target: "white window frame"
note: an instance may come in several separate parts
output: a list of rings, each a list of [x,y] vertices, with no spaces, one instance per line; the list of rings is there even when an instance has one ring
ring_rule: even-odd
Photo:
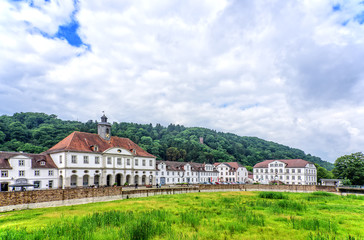
[[[71,155],[71,163],[73,164],[77,164],[77,155]]]
[[[8,177],[8,170],[2,170],[1,173],[1,177]]]

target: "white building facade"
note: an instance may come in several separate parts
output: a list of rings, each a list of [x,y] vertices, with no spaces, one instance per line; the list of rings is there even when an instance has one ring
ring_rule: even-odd
[[[316,168],[314,164],[305,160],[299,159],[285,159],[283,160],[266,160],[257,164],[253,168],[254,181],[263,184],[268,184],[272,182],[280,182],[285,184],[300,185],[317,185],[317,172]]]
[[[215,163],[216,170],[219,172],[219,182],[226,182],[230,183],[234,182],[245,183],[248,181],[248,173],[247,169],[240,164],[236,162],[224,162],[220,163]]]
[[[185,183],[190,184],[195,184],[207,182],[216,182],[218,178],[218,173],[212,164],[190,163],[185,162],[163,161],[157,161],[156,171],[156,183],[163,185],[168,184],[181,184]]]
[[[12,152],[0,152],[0,191],[23,190],[29,190],[50,189],[57,188],[58,184],[58,170],[56,166],[52,160],[47,155],[39,154],[16,153]]]
[[[111,136],[111,126],[104,115],[101,122],[98,126],[98,134],[79,132],[74,132],[46,152],[49,154],[59,169],[59,188],[75,187],[125,185],[150,185],[155,184],[155,173],[156,157],[146,152],[136,144],[129,139]]]

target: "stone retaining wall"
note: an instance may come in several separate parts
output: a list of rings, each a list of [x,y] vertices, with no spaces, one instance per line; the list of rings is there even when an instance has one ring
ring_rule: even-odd
[[[48,207],[72,205],[95,202],[108,201],[131,198],[144,197],[159,195],[188,193],[197,192],[239,191],[276,191],[299,192],[310,192],[319,191],[336,192],[336,188],[332,186],[320,186],[310,185],[306,186],[294,185],[196,185],[189,187],[180,187],[160,188],[128,190],[124,190],[120,187],[83,188],[69,189],[40,190],[36,191],[14,192],[0,192],[0,212],[15,210],[34,208]]]

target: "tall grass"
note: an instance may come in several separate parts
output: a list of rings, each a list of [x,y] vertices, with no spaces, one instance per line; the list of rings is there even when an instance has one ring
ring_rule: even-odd
[[[98,232],[114,232],[109,237],[112,239],[142,240],[149,239],[157,235],[162,235],[171,231],[171,223],[168,217],[161,222],[159,220],[168,215],[163,211],[154,210],[149,212],[140,213],[136,214],[132,212],[111,211],[102,213],[97,213],[81,218],[76,217],[72,219],[63,219],[61,223],[53,224],[45,228],[28,232],[25,228],[16,230],[10,229],[0,232],[0,239],[4,240],[31,239],[99,239]]]
[[[287,195],[282,193],[283,192],[260,192],[258,196],[259,198],[276,199],[288,199],[288,196]]]
[[[315,218],[301,219],[291,216],[289,220],[289,224],[293,229],[297,229],[297,230],[301,229],[317,231],[321,231],[327,233],[336,233],[338,229],[338,224],[334,221],[330,219],[323,219]]]
[[[46,217],[43,213],[52,215],[61,208],[55,208],[47,210],[30,210],[0,214],[0,240],[34,239],[62,240],[85,239],[123,239],[127,240],[142,239],[179,239],[183,240],[200,239],[216,240],[223,239],[310,239],[314,240],[329,239],[360,239],[364,225],[364,211],[362,199],[358,197],[346,197],[323,193],[313,193],[309,194],[295,193],[263,192],[259,193],[234,192],[230,193],[206,193],[151,197],[137,200],[132,199],[116,202],[93,204],[89,208],[85,205],[64,208],[61,219],[54,219],[38,228],[32,227],[31,223],[27,222],[28,228],[20,227],[11,227],[14,222],[21,221],[22,215],[26,220],[35,218],[34,222],[41,221]],[[68,217],[68,215],[80,212],[80,208],[98,212],[82,216]],[[307,197],[312,197],[322,200],[310,201]],[[4,224],[8,224],[8,228],[4,230]]]

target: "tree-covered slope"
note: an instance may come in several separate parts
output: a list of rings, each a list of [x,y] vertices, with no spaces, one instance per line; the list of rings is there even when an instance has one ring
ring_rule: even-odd
[[[323,161],[318,157],[307,155],[301,150],[253,137],[243,137],[229,133],[218,132],[204,128],[187,128],[183,126],[170,124],[167,128],[158,124],[154,127],[152,124],[120,123],[113,122],[112,127],[112,135],[129,138],[149,152],[155,155],[159,159],[179,161],[209,162],[230,161],[237,161],[245,165],[253,166],[256,163],[266,159],[277,159],[300,158],[316,163],[330,170],[334,167],[331,163]],[[17,113],[12,116],[0,115],[0,150],[5,151],[21,151],[33,153],[38,153],[46,150],[54,145],[73,131],[77,131],[97,133],[97,122],[90,120],[85,123],[74,121],[64,121],[59,119],[54,115],[49,115],[42,113]],[[203,138],[203,144],[200,143],[200,138]]]

